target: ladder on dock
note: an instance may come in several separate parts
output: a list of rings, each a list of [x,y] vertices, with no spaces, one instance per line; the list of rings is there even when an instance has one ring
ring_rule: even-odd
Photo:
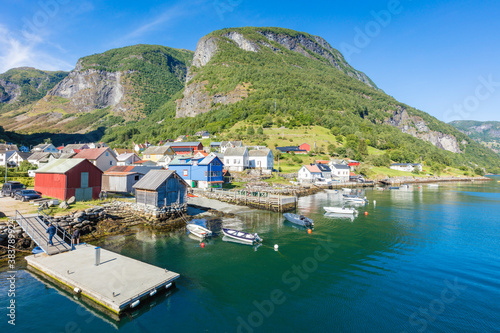
[[[30,238],[48,255],[52,255],[71,250],[71,245],[67,242],[71,243],[71,235],[63,229],[55,224],[56,232],[52,240],[53,246],[49,244],[49,236],[47,232],[48,225],[51,221],[49,216],[42,212],[38,215],[28,216],[23,216],[20,212],[16,210],[15,220],[17,223]]]

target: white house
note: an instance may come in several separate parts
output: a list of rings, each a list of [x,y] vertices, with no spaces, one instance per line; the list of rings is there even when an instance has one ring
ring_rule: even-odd
[[[56,159],[57,159],[52,153],[46,152],[38,152],[31,154],[28,158],[28,162],[40,168],[42,166]]]
[[[3,150],[1,151],[0,152],[0,166],[4,166],[6,165],[8,160],[16,151],[12,150],[5,151]]]
[[[392,164],[391,164],[390,168],[395,170],[411,172],[417,169],[419,172],[422,171],[422,166],[421,164],[405,163],[394,163]]]
[[[247,147],[240,147],[238,148],[226,148],[224,155],[224,160],[223,162],[226,169],[230,171],[242,171],[249,167],[249,153]]]
[[[206,139],[210,138],[210,133],[207,131],[199,131],[195,133],[195,135],[202,138],[202,139]]]
[[[103,148],[85,149],[76,154],[73,158],[83,158],[88,160],[102,171],[104,172],[113,166],[116,166],[118,161],[113,151],[108,147]]]
[[[59,151],[53,144],[49,143],[50,144],[40,144],[33,147],[31,151],[34,153],[37,152],[45,152],[54,153],[58,153]]]
[[[319,169],[317,165],[303,165],[299,171],[298,172],[298,176],[297,178],[299,182],[313,182],[318,179],[322,178],[322,173],[320,169]]]
[[[121,154],[117,156],[116,157],[118,166],[123,166],[130,165],[140,160],[139,156],[135,153],[124,153],[126,154]]]
[[[331,170],[332,179],[337,180],[341,182],[347,182],[349,181],[350,173],[350,168],[348,165],[340,164],[333,164],[329,166]]]
[[[175,158],[175,155],[163,155],[156,163],[156,165],[161,166],[165,168],[168,168],[169,163]]]
[[[24,161],[27,161],[29,156],[33,155],[29,152],[14,151],[14,152],[8,159],[7,163],[8,165],[13,167],[18,166]]]
[[[251,168],[262,169],[267,169],[272,170],[273,168],[273,156],[274,158],[272,151],[268,148],[264,148],[266,149],[250,150],[249,153],[249,167]]]
[[[224,154],[227,148],[239,148],[243,147],[243,145],[242,141],[222,141],[220,144],[220,152]]]

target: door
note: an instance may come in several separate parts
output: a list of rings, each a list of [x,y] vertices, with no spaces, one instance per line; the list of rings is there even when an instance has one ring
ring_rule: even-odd
[[[86,187],[88,188],[79,188],[75,189],[75,197],[76,201],[88,201],[92,200],[92,188]]]
[[[81,175],[81,188],[87,188],[89,185],[89,173],[87,172],[82,172]]]

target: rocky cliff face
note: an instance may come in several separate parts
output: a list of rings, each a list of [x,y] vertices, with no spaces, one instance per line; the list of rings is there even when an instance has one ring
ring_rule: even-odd
[[[97,109],[102,109],[107,107],[111,107],[116,111],[129,111],[131,107],[125,107],[123,102],[125,90],[122,83],[122,75],[132,73],[129,71],[124,73],[120,72],[110,72],[93,69],[82,70],[81,59],[73,71],[63,80],[56,85],[53,89],[48,92],[48,96],[56,96],[69,99],[72,106],[79,112],[88,112]]]
[[[176,117],[192,117],[211,110],[218,103],[225,104],[234,103],[244,98],[247,94],[240,94],[237,89],[225,95],[211,96],[206,92],[206,84],[191,81],[207,65],[220,49],[218,43],[233,43],[240,49],[247,52],[260,52],[266,47],[276,54],[281,56],[283,52],[282,47],[290,51],[299,53],[305,57],[319,61],[318,57],[340,71],[364,83],[372,88],[377,89],[374,83],[363,73],[356,70],[349,65],[340,53],[329,45],[323,38],[299,33],[293,35],[275,32],[268,29],[254,28],[261,38],[250,38],[236,29],[217,34],[212,34],[204,37],[198,42],[191,67],[186,77],[186,85],[183,99],[177,101]]]
[[[398,110],[393,112],[393,117],[386,119],[386,123],[399,128],[402,132],[431,143],[436,147],[456,153],[461,153],[457,139],[452,134],[445,134],[430,130],[424,120],[418,116],[409,115],[405,108],[398,108]]]
[[[0,94],[0,103],[13,103],[18,100],[18,99],[21,94],[21,87],[17,84],[0,79],[0,87],[1,85]]]

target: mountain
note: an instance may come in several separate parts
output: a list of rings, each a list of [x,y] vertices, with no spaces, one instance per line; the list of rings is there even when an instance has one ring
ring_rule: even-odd
[[[7,130],[11,130],[31,132],[45,130],[52,132],[88,132],[98,126],[111,126],[125,121],[143,119],[150,113],[160,107],[182,88],[194,52],[153,45],[136,45],[133,46],[110,50],[103,53],[89,56],[79,59],[74,69],[49,90],[38,98],[34,103],[2,115],[0,122]]]
[[[52,136],[48,133],[91,133],[114,145],[127,145],[133,142],[155,142],[203,130],[230,138],[239,133],[232,127],[237,123],[250,124],[245,126],[301,128],[305,133],[312,124],[325,127],[340,140],[345,137],[347,149],[337,151],[339,155],[361,160],[366,158],[367,145],[387,153],[394,162],[415,162],[424,161],[430,166],[456,166],[467,170],[482,167],[491,169],[500,167],[500,157],[455,128],[421,111],[404,104],[383,92],[368,76],[349,65],[340,53],[321,37],[282,28],[245,27],[219,30],[201,38],[195,52],[152,45],[138,45],[112,50],[80,59],[74,70],[37,101],[1,115],[0,124],[8,131],[14,130],[18,133],[40,133],[35,137]]]
[[[38,100],[45,96],[47,92],[68,75],[68,72],[58,71],[44,71],[29,67],[20,67],[11,69],[0,75],[0,114],[13,110]]]
[[[484,122],[478,121],[464,120],[462,121],[454,121],[450,122],[450,124],[476,141],[482,144],[496,152],[500,154],[500,122],[496,121],[488,121]]]

